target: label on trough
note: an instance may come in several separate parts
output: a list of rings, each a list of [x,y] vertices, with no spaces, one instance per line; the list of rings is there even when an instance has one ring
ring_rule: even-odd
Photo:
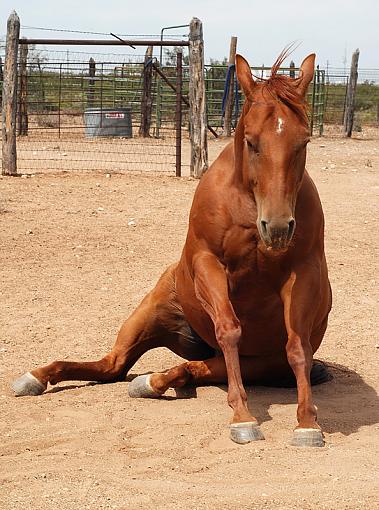
[[[124,113],[116,112],[111,112],[109,113],[105,113],[105,118],[110,119],[124,119],[125,115]]]

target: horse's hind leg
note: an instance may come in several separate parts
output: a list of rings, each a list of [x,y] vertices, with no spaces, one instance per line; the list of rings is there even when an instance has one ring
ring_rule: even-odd
[[[129,393],[136,397],[142,397],[161,396],[170,388],[178,388],[188,384],[196,386],[224,384],[227,384],[227,371],[224,356],[220,353],[219,355],[200,361],[188,361],[163,372],[149,374],[148,376],[139,376],[130,383],[129,388]],[[273,356],[264,358],[252,357],[240,357],[240,365],[242,378],[245,384],[259,384],[269,380],[275,374],[280,377],[287,375],[287,371],[280,356]],[[288,365],[288,373],[291,369]]]
[[[221,384],[227,382],[227,376],[224,358],[220,355],[203,361],[188,361],[162,372],[139,376],[134,379],[129,385],[128,389],[130,397],[143,398],[156,398],[161,396],[170,388],[179,388],[185,385],[190,384],[197,386],[204,385]]]
[[[221,384],[227,384],[227,372],[224,358],[222,354],[200,361],[187,361],[166,371],[139,376],[129,384],[129,394],[134,397],[160,397],[170,388],[178,388],[188,384],[196,386],[205,386]],[[285,357],[278,355],[260,357],[240,357],[241,376],[245,384],[250,384],[274,387],[295,387],[296,383],[292,370]],[[319,384],[331,379],[323,363],[315,362],[311,372],[311,384]]]
[[[98,361],[80,362],[55,361],[48,365],[28,372],[14,382],[12,386],[17,396],[41,394],[47,387],[48,383],[53,385],[61,381],[74,380],[96,381],[109,382],[123,379],[128,371],[145,352],[153,348],[163,346],[173,341],[174,331],[178,331],[178,324],[183,318],[182,313],[176,302],[174,279],[174,272],[175,266],[171,266],[161,277],[156,286],[143,300],[139,306],[125,322],[121,328],[112,351]]]

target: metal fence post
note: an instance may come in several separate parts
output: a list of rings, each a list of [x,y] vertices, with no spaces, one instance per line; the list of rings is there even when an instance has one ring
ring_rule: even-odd
[[[326,99],[325,98],[325,72],[323,69],[321,72],[320,70],[321,76],[321,80],[320,107],[320,112],[319,131],[319,135],[322,136],[323,135],[324,127],[324,123],[325,103]]]
[[[95,60],[91,57],[89,60],[89,78],[88,82],[87,99],[87,104],[89,108],[93,108],[94,106],[95,90],[95,83],[96,65]]]
[[[61,106],[62,94],[62,62],[59,67],[59,79],[58,98],[58,134],[59,140],[61,137],[61,110],[62,104]]]
[[[313,135],[313,131],[315,116],[315,106],[316,86],[316,81],[317,71],[315,70],[313,78],[312,91],[312,95],[311,112],[310,129],[311,135]]]

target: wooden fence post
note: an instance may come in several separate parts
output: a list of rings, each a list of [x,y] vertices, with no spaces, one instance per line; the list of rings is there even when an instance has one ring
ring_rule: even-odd
[[[234,70],[236,52],[237,42],[237,37],[233,36],[232,35],[230,44],[229,63],[228,74],[229,72],[229,80],[225,110],[223,128],[223,135],[227,137],[231,137],[231,129],[232,117],[234,101],[234,84],[235,68]]]
[[[94,104],[95,92],[95,81],[96,65],[95,60],[91,57],[89,61],[89,78],[88,85],[87,100],[87,104],[89,108],[93,108]]]
[[[290,65],[290,73],[289,71],[290,78],[295,78],[295,64],[293,60],[291,60]]]
[[[7,26],[6,47],[3,88],[2,101],[2,175],[17,175],[16,131],[17,93],[17,63],[18,47],[20,27],[20,21],[15,11],[12,11],[8,19]]]
[[[189,91],[190,109],[189,113],[190,129],[191,152],[190,171],[191,176],[199,178],[208,168],[207,129],[206,103],[205,90],[204,65],[204,48],[202,22],[197,18],[192,18],[190,24],[189,45],[189,70],[190,74],[189,85]]]
[[[152,61],[153,47],[148,45],[145,55],[143,74],[143,87],[141,103],[141,121],[139,131],[139,135],[143,137],[150,137],[150,131],[152,108],[152,70],[153,72]]]
[[[27,97],[27,68],[28,46],[27,44],[21,44],[20,47],[19,70],[19,97],[18,120],[18,134],[25,137],[28,133],[28,120]]]
[[[182,119],[182,57],[182,53],[181,49],[177,52],[176,73],[176,113],[175,117],[176,125],[176,176],[179,177],[181,176],[181,161],[182,139],[181,127]]]
[[[354,116],[355,96],[358,76],[358,71],[359,49],[356,49],[352,56],[350,72],[350,76],[347,93],[346,100],[346,105],[344,121],[345,135],[350,138],[352,134]]]
[[[2,90],[3,74],[3,63],[1,55],[0,57],[0,83],[1,81],[0,90],[0,103],[2,100]]]

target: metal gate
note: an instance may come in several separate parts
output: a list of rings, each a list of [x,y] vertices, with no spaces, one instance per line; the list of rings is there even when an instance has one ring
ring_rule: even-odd
[[[178,154],[181,149],[181,132],[178,128],[186,106],[176,98],[181,92],[181,59],[176,68],[158,69],[151,57],[143,62],[123,63],[111,61],[96,62],[92,57],[89,61],[37,62],[28,60],[19,63],[18,110],[18,167],[21,174],[48,171],[81,171],[94,170],[114,172],[125,171],[159,171],[180,173]],[[160,94],[159,131],[156,127],[157,81],[162,81],[162,76],[166,78],[165,87],[170,93]]]
[[[208,121],[214,129],[218,129],[222,130],[223,120],[223,99],[225,96],[225,89],[227,82],[228,66],[215,64],[205,66],[205,79],[207,99],[207,103]],[[314,74],[314,79],[309,87],[307,99],[309,107],[310,127],[312,134],[318,133],[319,135],[323,135],[323,129],[326,95],[325,71],[317,68]],[[245,97],[239,89],[234,102],[232,121],[233,127],[236,125]],[[251,67],[253,75],[259,78],[265,78],[269,76],[271,71],[271,67]],[[280,72],[294,77],[298,75],[299,68],[291,67],[282,67]]]
[[[310,86],[311,96],[309,101],[311,114],[310,117],[310,129],[312,135],[317,131],[320,136],[322,136],[324,127],[324,118],[326,95],[325,72],[324,70],[320,70],[318,67],[315,71],[313,81]]]

